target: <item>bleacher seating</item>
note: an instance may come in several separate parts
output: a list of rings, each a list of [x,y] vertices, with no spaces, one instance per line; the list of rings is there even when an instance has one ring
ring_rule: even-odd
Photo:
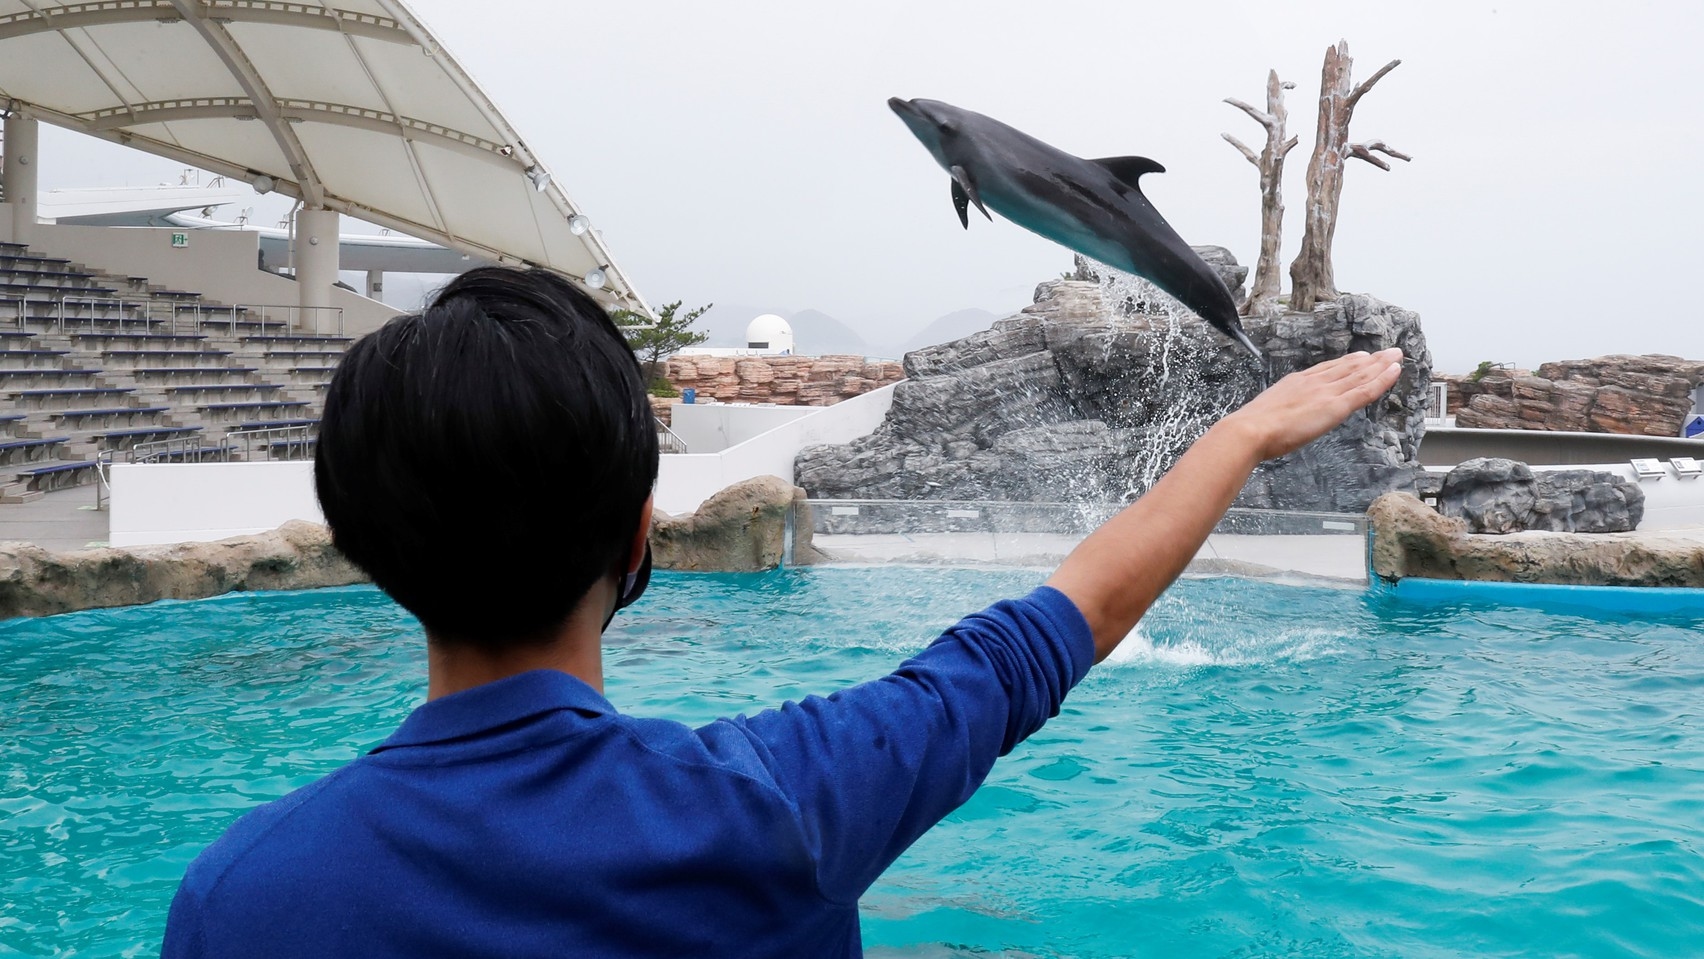
[[[280,318],[209,301],[198,292],[153,287],[145,277],[117,276],[13,243],[0,243],[0,503],[28,501],[48,491],[95,482],[102,457],[168,462],[254,457],[311,458],[325,387],[350,338],[295,332]]]

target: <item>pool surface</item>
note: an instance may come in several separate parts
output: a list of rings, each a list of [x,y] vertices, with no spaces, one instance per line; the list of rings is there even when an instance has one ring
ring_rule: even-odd
[[[1355,591],[1211,579],[1180,582],[1118,655],[1088,676],[1057,719],[998,765],[988,785],[894,866],[863,900],[865,945],[873,957],[1231,957],[1680,956],[1704,954],[1704,623],[1694,615],[1587,614],[1468,602],[1412,605]],[[424,697],[424,642],[413,622],[375,591],[248,595],[0,624],[0,954],[86,957],[156,955],[170,898],[187,862],[244,810],[316,778],[378,742]],[[732,575],[663,574],[607,638],[608,697],[622,710],[696,723],[880,675],[961,614],[1036,584],[1038,573],[883,567]]]

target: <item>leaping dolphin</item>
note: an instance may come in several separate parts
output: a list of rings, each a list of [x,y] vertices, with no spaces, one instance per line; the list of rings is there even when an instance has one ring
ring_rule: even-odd
[[[971,204],[991,220],[990,207],[1024,228],[1082,254],[1149,280],[1255,356],[1265,381],[1265,358],[1242,328],[1232,294],[1211,267],[1182,240],[1141,192],[1138,181],[1142,174],[1164,172],[1164,167],[1147,157],[1131,156],[1088,160],[1073,156],[992,118],[939,101],[893,98],[887,102],[951,177],[951,196],[961,222],[967,229]]]

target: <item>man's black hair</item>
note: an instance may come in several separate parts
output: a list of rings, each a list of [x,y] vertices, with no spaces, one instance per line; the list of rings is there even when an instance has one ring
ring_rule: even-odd
[[[639,363],[608,314],[584,292],[551,272],[494,267],[471,270],[449,283],[420,314],[399,316],[353,344],[335,372],[327,394],[314,467],[318,498],[337,547],[441,641],[496,649],[542,641],[554,632],[597,580],[624,567],[659,465],[657,435]]]

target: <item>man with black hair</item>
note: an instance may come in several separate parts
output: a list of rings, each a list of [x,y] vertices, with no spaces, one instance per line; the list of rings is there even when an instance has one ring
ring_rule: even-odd
[[[1354,354],[1287,377],[1212,428],[1151,491],[1086,539],[1039,589],[967,617],[889,675],[845,690],[698,728],[622,715],[602,695],[601,631],[645,587],[657,441],[639,365],[608,316],[585,294],[550,272],[483,268],[458,277],[421,314],[400,317],[350,347],[328,392],[316,459],[317,492],[337,546],[423,624],[428,640],[428,699],[379,747],[329,776],[245,815],[190,866],[170,911],[165,957],[641,956],[819,957],[860,955],[857,899],[904,849],[976,790],[994,762],[1057,713],[1065,693],[1122,640],[1195,553],[1258,463],[1306,444],[1387,391],[1399,376],[1401,353]],[[469,497],[465,478],[474,470],[493,478],[497,496]]]

